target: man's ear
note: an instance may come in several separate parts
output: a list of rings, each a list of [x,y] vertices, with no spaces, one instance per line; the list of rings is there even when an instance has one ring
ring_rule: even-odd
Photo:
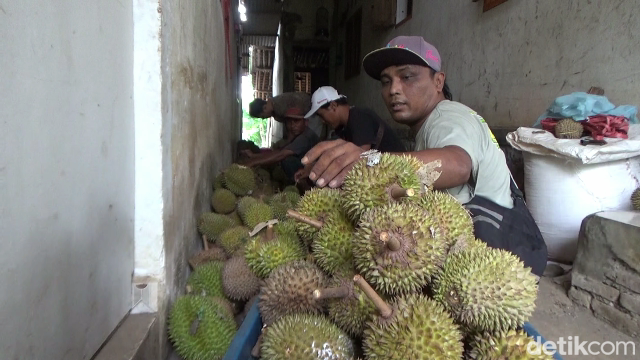
[[[446,75],[442,72],[437,72],[434,77],[434,81],[437,88],[437,90],[441,92],[443,90],[446,78]]]

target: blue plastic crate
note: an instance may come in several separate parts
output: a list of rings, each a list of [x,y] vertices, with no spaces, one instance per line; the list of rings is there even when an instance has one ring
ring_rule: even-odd
[[[258,339],[263,325],[260,315],[258,306],[258,302],[254,302],[251,308],[238,331],[237,332],[223,360],[256,360],[256,358],[251,355],[251,351]],[[525,323],[523,327],[524,331],[530,336],[536,339],[540,336],[540,340],[544,345],[545,340],[530,323]],[[556,353],[553,359],[562,360],[559,354]]]

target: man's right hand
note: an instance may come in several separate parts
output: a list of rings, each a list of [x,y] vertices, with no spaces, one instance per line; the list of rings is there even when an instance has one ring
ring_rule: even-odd
[[[352,143],[341,139],[328,141],[321,142],[308,151],[302,159],[302,164],[306,166],[315,162],[308,177],[315,182],[318,187],[323,187],[327,185],[332,188],[336,188],[341,186],[347,174],[359,159],[363,149]]]

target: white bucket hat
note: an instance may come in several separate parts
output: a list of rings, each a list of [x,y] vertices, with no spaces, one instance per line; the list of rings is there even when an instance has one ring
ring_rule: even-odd
[[[339,94],[336,89],[330,86],[324,86],[319,88],[313,93],[311,101],[312,103],[311,109],[305,116],[306,119],[314,115],[321,106],[332,101],[337,100],[341,98],[346,98],[346,96]]]

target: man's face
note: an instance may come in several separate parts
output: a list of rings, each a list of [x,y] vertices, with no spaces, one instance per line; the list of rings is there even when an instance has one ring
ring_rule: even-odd
[[[382,95],[389,112],[394,120],[399,123],[411,126],[417,124],[426,118],[440,100],[439,91],[441,94],[444,83],[444,73],[437,73],[433,78],[431,75],[431,70],[425,66],[413,65],[390,66],[381,72]]]
[[[336,129],[340,124],[337,114],[337,110],[336,112],[337,107],[335,103],[331,103],[331,105],[327,108],[322,108],[318,109],[317,114],[322,118],[323,122],[333,129]]]
[[[303,133],[306,127],[306,120],[304,119],[288,118],[286,120],[286,125],[287,129],[293,136],[297,136]]]

